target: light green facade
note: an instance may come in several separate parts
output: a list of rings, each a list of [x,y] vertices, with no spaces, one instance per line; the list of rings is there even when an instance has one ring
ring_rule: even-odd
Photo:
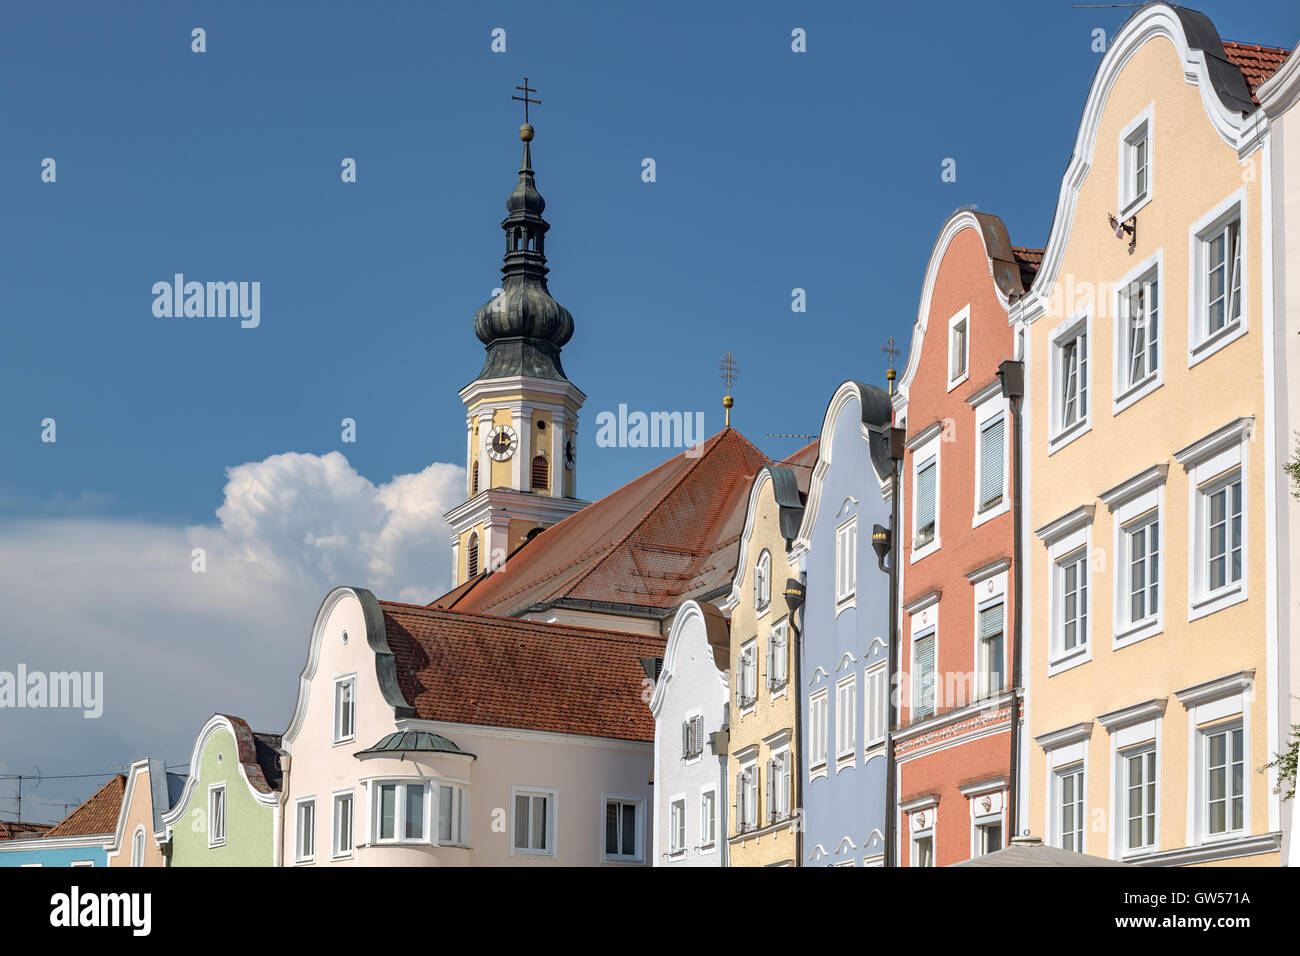
[[[200,769],[196,785],[189,794],[183,816],[172,825],[172,841],[171,866],[229,866],[238,867],[274,865],[275,809],[258,802],[241,774],[235,738],[224,726],[213,731],[205,743],[199,763]],[[224,845],[211,847],[208,838],[208,794],[212,785],[222,783],[226,785],[226,829]]]

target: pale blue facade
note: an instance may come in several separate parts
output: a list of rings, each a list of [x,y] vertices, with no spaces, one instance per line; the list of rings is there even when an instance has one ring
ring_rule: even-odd
[[[888,455],[891,407],[888,395],[878,387],[848,381],[838,388],[827,411],[800,536],[792,550],[807,586],[801,631],[800,691],[804,825],[802,866],[877,865],[883,863],[886,810],[886,753],[881,722],[887,715],[882,698],[888,687],[889,579],[881,569],[871,543],[874,524],[890,527],[887,480],[891,465]],[[866,709],[873,701],[877,709],[874,723],[867,718]],[[825,720],[820,722],[816,711],[823,695]],[[869,744],[868,729],[876,731],[880,738]],[[825,739],[823,747],[813,737],[818,731]],[[877,694],[869,692],[868,675]]]
[[[95,837],[92,843],[89,837],[85,842],[68,845],[68,840],[48,841],[41,838],[0,842],[0,867],[18,867],[26,865],[38,865],[46,867],[69,867],[75,864],[99,867],[106,866],[106,843],[113,835],[109,834]]]

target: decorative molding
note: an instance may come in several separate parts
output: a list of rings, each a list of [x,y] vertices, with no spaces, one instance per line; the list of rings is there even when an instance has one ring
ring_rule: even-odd
[[[1276,852],[1281,852],[1281,830],[1258,835],[1252,835],[1230,840],[1216,841],[1202,845],[1185,847],[1151,853],[1126,861],[1142,866],[1172,866],[1223,861],[1243,857]]]
[[[1173,453],[1175,458],[1187,471],[1200,462],[1218,453],[1250,439],[1253,433],[1254,416],[1243,416],[1217,429],[1208,435]]]
[[[1049,544],[1072,532],[1091,524],[1096,506],[1092,504],[1085,504],[1061,516],[1038,529],[1034,533],[1045,544]]]
[[[907,439],[906,444],[907,450],[914,451],[930,441],[941,433],[943,428],[943,420],[938,420]]]
[[[913,615],[939,602],[942,594],[942,588],[937,588],[922,595],[903,605],[902,609],[906,614]]]
[[[968,798],[979,796],[983,794],[1009,788],[1009,778],[1005,775],[974,783],[963,785],[958,787],[960,793]]]
[[[1164,697],[1149,700],[1141,703],[1118,709],[1098,716],[1097,720],[1109,733],[1139,723],[1164,716],[1168,699]]]
[[[992,563],[965,574],[967,581],[973,585],[981,582],[1010,568],[1011,564],[1011,558],[1003,557]]]
[[[1044,750],[1052,750],[1089,739],[1091,735],[1093,722],[1089,720],[1058,729],[1035,737],[1035,742]]]
[[[1189,709],[1200,704],[1212,701],[1250,690],[1254,683],[1255,669],[1241,671],[1175,691],[1175,696],[1184,707]]]
[[[1169,462],[1163,462],[1145,470],[1100,494],[1099,498],[1112,512],[1120,505],[1166,482]]]

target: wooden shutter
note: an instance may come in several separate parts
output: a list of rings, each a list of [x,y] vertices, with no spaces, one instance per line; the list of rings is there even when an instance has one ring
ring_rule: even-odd
[[[982,437],[980,461],[980,504],[983,509],[1001,500],[1003,491],[1004,435],[1004,419],[999,419],[982,430]]]

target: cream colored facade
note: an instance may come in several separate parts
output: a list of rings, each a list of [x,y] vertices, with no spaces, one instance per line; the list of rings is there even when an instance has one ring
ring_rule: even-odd
[[[1029,700],[1026,828],[1057,846],[1138,862],[1172,864],[1278,864],[1281,808],[1263,768],[1279,742],[1278,626],[1274,595],[1278,461],[1270,440],[1272,308],[1266,297],[1260,134],[1252,120],[1224,104],[1206,72],[1206,54],[1188,43],[1186,12],[1158,4],[1145,7],[1114,38],[1091,87],[1039,278],[1014,312],[1027,354],[1026,608]],[[1212,270],[1218,249],[1236,247],[1240,237],[1240,318],[1225,294],[1226,325],[1217,333]],[[1136,242],[1116,237],[1106,220],[1136,216]],[[1141,304],[1128,296],[1143,287]]]
[[[741,538],[738,568],[731,594],[721,609],[730,615],[728,784],[729,790],[728,826],[729,866],[795,865],[797,859],[794,781],[798,775],[799,758],[794,725],[799,692],[795,680],[796,644],[784,595],[785,583],[791,575],[773,474],[782,472],[791,488],[795,481],[790,471],[773,465],[760,470],[751,490],[745,528]],[[752,782],[745,786],[739,780],[746,774]],[[747,806],[737,806],[751,792]]]

